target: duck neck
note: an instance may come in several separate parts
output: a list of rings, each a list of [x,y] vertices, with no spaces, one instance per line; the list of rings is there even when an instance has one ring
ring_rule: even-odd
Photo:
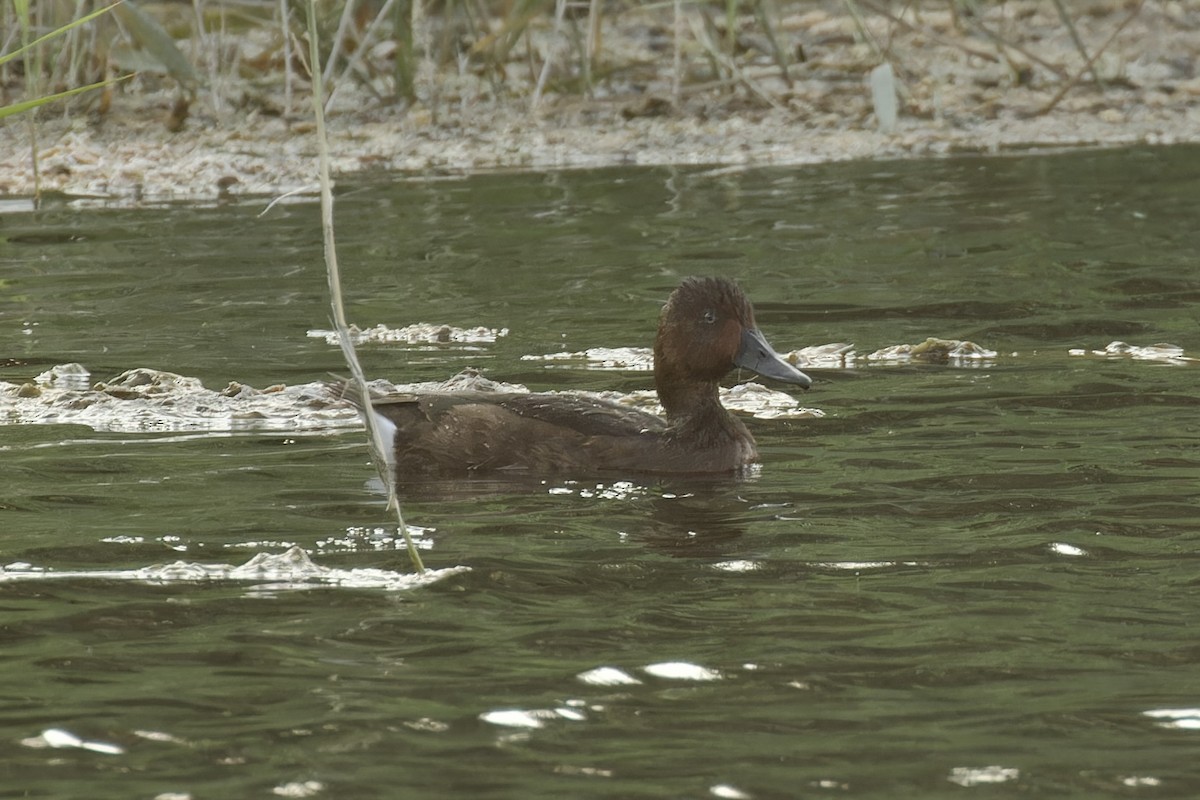
[[[716,434],[735,431],[739,424],[720,403],[717,381],[684,380],[678,379],[668,380],[656,374],[656,388],[668,422],[674,428],[700,430]]]

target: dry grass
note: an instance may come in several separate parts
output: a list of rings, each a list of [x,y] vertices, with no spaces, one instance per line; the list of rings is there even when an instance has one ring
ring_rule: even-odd
[[[1200,96],[1200,0],[1140,4],[1135,0],[1062,0],[1069,27],[1052,0],[756,0],[656,0],[472,0],[344,0],[323,0],[315,17],[330,123],[337,139],[335,171],[519,168],[637,163],[783,163],[1077,145],[1099,146],[1197,141],[1196,98]],[[117,87],[42,110],[44,185],[55,191],[93,195],[203,197],[293,190],[308,182],[306,133],[312,130],[306,3],[299,0],[144,0],[145,25],[121,15],[90,24],[42,55],[42,92],[111,75],[137,74]],[[0,128],[0,192],[30,194],[26,125]],[[98,0],[38,0],[38,31],[92,7]],[[10,101],[31,91],[16,61],[0,66],[0,89]],[[15,0],[0,0],[0,50],[12,53]],[[874,96],[897,98],[894,129],[872,104]],[[895,79],[872,93],[866,77],[890,73]]]
[[[629,113],[662,113],[681,104],[689,93],[722,89],[763,107],[788,108],[794,81],[810,75],[805,49],[814,46],[802,23],[818,4],[761,0],[633,2],[629,0],[344,0],[320,3],[314,23],[320,38],[327,109],[335,107],[349,85],[382,104],[422,104],[436,116],[442,105],[484,96],[539,106],[545,98],[588,98],[635,95],[657,76],[670,75],[671,89],[661,103]],[[171,85],[187,103],[198,93],[218,115],[250,106],[278,114],[302,113],[297,90],[311,85],[306,52],[307,3],[284,0],[196,0],[191,4],[172,2],[125,4],[111,16],[70,32],[39,53],[38,86],[18,63],[0,66],[0,105],[33,90],[55,92],[129,72],[139,73],[130,87]],[[1043,57],[1028,43],[1046,32],[1027,37],[1018,18],[1007,30],[997,30],[973,4],[847,0],[829,8],[856,22],[850,46],[869,45],[877,63],[887,59],[902,78],[917,71],[890,41],[901,28],[938,40],[955,40],[979,58],[1011,66],[1013,83],[1040,81],[1063,85],[1104,81],[1095,63],[1102,54],[1086,47],[1072,17],[1095,14],[1096,4],[1055,5],[1059,14],[1027,23],[1068,31],[1079,52],[1077,65]],[[64,24],[93,8],[91,0],[42,0],[34,4],[34,35]],[[16,0],[0,0],[0,55],[19,45]],[[75,99],[68,109],[103,113],[111,99],[104,95]],[[867,15],[886,22],[884,31],[862,20]],[[939,22],[949,13],[951,28]]]

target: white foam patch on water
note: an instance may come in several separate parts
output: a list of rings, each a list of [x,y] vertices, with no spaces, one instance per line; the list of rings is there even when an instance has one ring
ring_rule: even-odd
[[[999,354],[995,351],[970,341],[929,337],[924,341],[914,344],[905,343],[887,346],[869,353],[857,353],[853,344],[837,343],[806,347],[783,354],[784,359],[800,369],[852,369],[875,366],[895,366],[921,362],[947,364],[958,367],[972,367],[991,366]]]
[[[241,565],[211,564],[183,561],[125,570],[58,570],[33,566],[25,563],[10,564],[0,568],[0,583],[22,581],[78,579],[134,581],[156,585],[220,581],[255,583],[255,590],[300,590],[327,587],[403,591],[424,587],[447,577],[469,571],[468,567],[460,566],[410,574],[372,568],[339,569],[323,567],[314,563],[301,547],[293,547],[282,553],[259,553]]]
[[[862,357],[866,362],[882,364],[906,364],[914,362],[946,363],[958,366],[989,366],[997,357],[997,352],[970,341],[931,337],[917,344],[903,344],[886,347]],[[857,360],[857,355],[850,362]]]
[[[292,431],[358,427],[358,413],[348,404],[336,402],[322,383],[317,382],[293,386],[278,385],[260,389],[234,382],[221,391],[208,389],[196,378],[148,368],[131,369],[107,381],[92,382],[89,372],[79,364],[58,365],[24,384],[0,382],[0,424],[82,424],[98,431],[129,432],[174,432],[185,431],[226,432],[259,430]]]
[[[628,347],[607,348],[598,347],[576,352],[560,352],[541,355],[523,355],[520,360],[549,362],[552,366],[566,366],[597,370],[653,371],[653,352],[650,348]]]
[[[853,344],[835,343],[806,347],[780,354],[785,360],[801,369],[850,369],[868,366],[904,365],[916,362],[942,363],[960,367],[992,366],[999,356],[998,352],[971,341],[930,337],[919,343],[890,345],[868,353],[856,353]],[[650,348],[607,348],[599,347],[581,351],[522,356],[522,360],[547,362],[551,366],[571,367],[595,370],[647,371],[653,370],[653,354]],[[1078,357],[1125,358],[1180,365],[1200,362],[1200,357],[1188,356],[1182,346],[1169,343],[1136,345],[1114,340],[1102,349],[1075,348],[1068,351],[1068,355]]]
[[[362,427],[357,410],[322,381],[293,385],[275,385],[260,389],[233,380],[222,390],[207,389],[198,378],[150,368],[132,368],[106,381],[95,381],[83,365],[63,363],[22,384],[0,381],[0,424],[79,424],[105,432],[203,434],[261,431],[326,432]],[[729,409],[761,418],[823,418],[823,411],[800,406],[792,395],[751,382],[720,390],[723,404]],[[444,381],[397,384],[381,379],[370,382],[371,395],[382,398],[437,393],[473,392],[515,394],[529,393],[524,385],[492,381],[473,370],[466,370]],[[595,397],[660,415],[662,410],[654,390],[631,392],[563,393]]]
[[[1102,350],[1090,350],[1079,348],[1069,350],[1068,355],[1077,357],[1126,358],[1178,365],[1183,365],[1198,362],[1200,358],[1185,355],[1184,348],[1175,344],[1161,343],[1141,346],[1113,340]]]
[[[854,365],[854,345],[847,343],[828,343],[828,344],[805,347],[783,354],[784,359],[793,365],[801,369],[843,369]]]
[[[758,383],[751,382],[736,385],[727,389],[722,389],[720,394],[722,404],[730,410],[745,413],[761,419],[788,419],[823,418],[826,414],[818,409],[801,406],[791,394],[770,389]]]
[[[417,323],[394,329],[382,323],[370,328],[361,329],[356,326],[350,326],[351,339],[356,344],[372,343],[377,344],[433,344],[437,345],[458,344],[483,344],[494,343],[498,338],[509,335],[509,328],[494,329],[485,327],[465,328],[427,323]],[[315,329],[307,331],[307,337],[324,339],[330,345],[339,345],[339,338],[336,331]]]
[[[282,384],[259,389],[234,381],[220,391],[205,388],[199,379],[150,368],[134,368],[106,381],[93,381],[88,369],[77,363],[55,366],[23,385],[0,381],[0,424],[82,424],[98,431],[125,432],[200,432],[204,434],[251,431],[330,431],[362,427],[356,408],[321,381],[288,386]],[[371,394],[381,396],[464,391],[483,392],[527,393],[525,386],[490,381],[473,370],[466,370],[444,381],[396,385],[383,379],[370,382]]]

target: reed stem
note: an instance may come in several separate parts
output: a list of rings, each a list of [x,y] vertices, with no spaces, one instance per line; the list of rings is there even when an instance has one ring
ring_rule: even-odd
[[[333,321],[342,351],[361,400],[362,415],[368,434],[371,458],[388,491],[388,508],[395,511],[400,532],[404,540],[410,560],[417,571],[423,573],[425,568],[404,519],[393,476],[384,455],[388,446],[372,412],[370,392],[353,344],[345,314],[335,244],[332,187],[329,150],[324,111],[324,83],[320,67],[317,26],[317,0],[309,0],[308,27],[310,70],[312,78],[312,99],[318,145],[322,234]]]

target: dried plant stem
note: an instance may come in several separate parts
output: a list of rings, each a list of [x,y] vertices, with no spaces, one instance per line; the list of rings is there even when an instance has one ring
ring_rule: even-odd
[[[22,41],[24,73],[30,90],[29,94],[33,97],[40,97],[40,83],[42,71],[42,63],[40,42],[31,42],[33,21],[31,17],[29,3],[25,0],[14,0]],[[38,209],[41,199],[40,167],[39,160],[39,127],[37,122],[38,110],[36,106],[29,109],[27,116],[30,145],[30,150],[34,189],[33,206]]]
[[[586,62],[588,79],[587,84],[590,88],[590,75],[592,67],[598,58],[601,47],[601,33],[602,9],[600,0],[591,0],[589,8],[588,25],[586,41]]]
[[[705,50],[712,61],[720,66],[730,77],[734,81],[742,85],[753,94],[772,107],[780,111],[791,113],[789,109],[739,67],[734,59],[720,50],[703,24],[693,19],[689,18],[694,38]]]
[[[1085,73],[1091,69],[1095,63],[1125,28],[1141,12],[1146,0],[1139,0],[1129,14],[1089,59],[1085,65],[1061,87],[1058,93],[1046,104],[1034,113],[1033,117],[1043,115],[1051,111],[1073,87],[1079,83]]]
[[[1001,36],[977,21],[973,21],[969,26],[991,40],[1003,52],[1004,47],[1010,49],[1020,54],[1030,61],[1039,65],[1061,78],[1066,76],[1067,72],[1062,66],[1053,63],[1042,58],[1027,48]],[[1004,54],[1005,59],[1009,59],[1008,55]]]
[[[531,110],[537,110],[547,80],[555,58],[554,48],[553,44],[544,61],[537,80],[530,104]],[[563,35],[563,25],[566,7],[566,0],[557,0],[555,12],[555,29],[556,39]]]
[[[355,14],[356,0],[346,0],[333,40],[332,48],[322,75],[322,83],[331,83],[336,63],[341,56],[350,27]]]
[[[287,0],[279,0],[278,9],[280,21],[283,49],[284,71],[284,115],[290,115],[292,110],[294,73],[292,64],[290,10]]]
[[[872,49],[876,58],[882,61],[886,59],[883,49],[868,28],[854,0],[843,0],[843,5],[851,17],[862,38]]]
[[[411,0],[411,23],[410,27],[414,53],[418,54],[415,59],[414,92],[417,99],[425,102],[435,124],[437,122],[439,107],[438,83],[434,58],[432,25],[425,7],[426,0]]]
[[[778,11],[775,7],[773,0],[759,0],[755,5],[755,14],[767,38],[772,52],[772,56],[780,71],[781,78],[788,87],[792,87],[793,83],[789,71],[789,59],[787,53],[780,43],[775,31],[774,18],[778,18]]]
[[[1094,60],[1090,57],[1082,40],[1074,24],[1061,0],[1052,0],[1061,20],[1067,28],[1073,43],[1082,57],[1088,65],[1088,69],[1091,73],[1094,82],[1103,90],[1104,84],[1099,74],[1094,67]]]
[[[319,66],[318,34],[316,24],[317,0],[309,0],[308,21],[310,72],[312,76],[312,100],[318,144],[322,231],[332,314],[342,351],[361,399],[364,420],[368,434],[372,460],[388,490],[388,507],[395,511],[400,532],[405,542],[411,562],[418,572],[424,572],[425,568],[404,520],[392,475],[384,455],[388,446],[372,412],[370,394],[362,368],[355,352],[344,310],[334,236],[332,182],[330,174],[330,159],[324,112],[324,83]]]
[[[682,98],[682,86],[683,76],[682,57],[683,19],[682,0],[673,0],[673,41],[672,98],[675,107],[679,108]]]
[[[330,94],[327,105],[331,104],[342,86],[346,84],[351,72],[363,73],[362,61],[376,39],[376,35],[384,22],[392,13],[396,0],[387,0],[384,4],[366,30],[361,36],[353,54],[340,74]],[[370,74],[363,74],[364,85],[371,87]]]
[[[207,41],[216,38],[209,35],[205,21],[205,11],[202,7],[202,0],[193,0],[192,9],[195,19],[195,34],[190,40],[190,48],[189,55],[192,61],[196,62],[205,61],[208,74],[208,84],[211,90],[211,102],[214,110],[220,115],[222,106],[221,100],[220,83],[218,79],[218,66],[219,44],[214,41]]]
[[[957,48],[970,55],[992,62],[998,62],[1002,59],[993,53],[985,51],[940,35],[927,26],[912,23],[893,13],[888,9],[874,3],[869,0],[857,0],[860,4],[872,12],[880,15],[905,28],[922,34],[938,44]],[[851,13],[855,16],[857,26],[863,29],[861,20],[852,9]]]

